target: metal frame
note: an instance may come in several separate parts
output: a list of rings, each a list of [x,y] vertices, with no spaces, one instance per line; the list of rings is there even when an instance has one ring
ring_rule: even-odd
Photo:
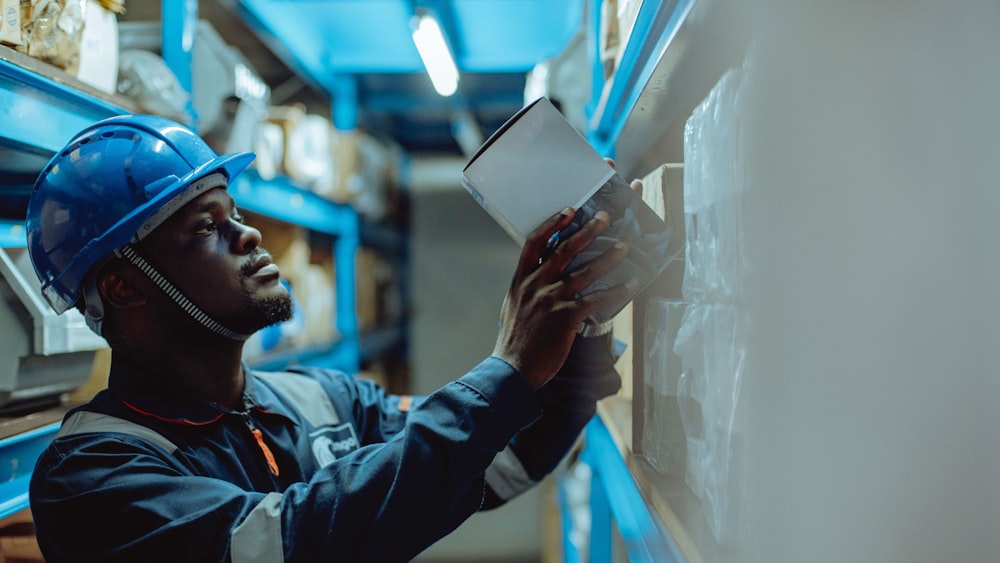
[[[643,498],[605,424],[598,416],[588,423],[585,432],[585,446],[580,460],[590,466],[592,471],[590,494],[591,528],[588,555],[588,561],[594,563],[611,561],[613,554],[612,523],[616,527],[632,562],[667,563],[679,563],[684,561],[679,550],[651,512]]]
[[[666,2],[643,2],[640,6],[634,26],[609,88],[603,89],[603,73],[596,40],[594,45],[593,62],[594,66],[593,99],[597,102],[590,117],[588,139],[603,156],[614,157],[615,143],[638,99],[653,73],[663,53],[668,49],[677,33],[681,28],[697,0],[674,0]],[[599,18],[594,12],[599,11],[600,7],[591,5],[590,24],[597,38]]]
[[[0,519],[6,518],[29,507],[29,485],[34,465],[41,454],[58,432],[61,423],[54,423],[13,436],[0,441],[0,453],[5,463],[0,463]]]

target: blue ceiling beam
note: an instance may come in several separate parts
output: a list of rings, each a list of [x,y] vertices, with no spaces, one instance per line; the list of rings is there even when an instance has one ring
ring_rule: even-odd
[[[523,104],[523,93],[505,90],[478,92],[459,101],[436,96],[424,97],[415,97],[412,93],[402,92],[381,92],[366,94],[361,101],[367,111],[392,114],[419,112],[427,114],[445,112],[459,107],[475,111],[479,108],[520,108]]]

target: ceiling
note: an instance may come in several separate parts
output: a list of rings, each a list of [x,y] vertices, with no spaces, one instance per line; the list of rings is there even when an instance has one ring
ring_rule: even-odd
[[[584,0],[200,0],[199,17],[209,20],[225,40],[240,50],[272,90],[272,104],[303,103],[313,112],[330,115],[338,125],[355,123],[360,128],[391,139],[412,154],[462,154],[453,129],[456,123],[475,124],[464,129],[486,137],[524,104],[525,75],[539,62],[558,55],[584,22]],[[431,10],[441,23],[461,74],[458,92],[450,98],[440,97],[432,88],[410,36],[410,20],[416,11]],[[159,18],[157,2],[129,3],[127,19]]]

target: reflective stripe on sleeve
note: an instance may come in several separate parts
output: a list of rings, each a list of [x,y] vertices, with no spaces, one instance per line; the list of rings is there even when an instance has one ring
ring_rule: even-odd
[[[331,426],[339,424],[340,420],[329,396],[319,382],[302,375],[286,372],[255,372],[255,375],[271,384],[280,392],[287,397],[314,427]]]
[[[496,456],[485,472],[485,481],[501,499],[508,500],[534,486],[536,482],[526,472],[513,450],[509,446]]]
[[[233,530],[230,541],[231,553],[231,559],[233,563],[279,563],[284,561],[281,527],[281,506],[282,494],[273,492],[266,495],[262,501],[254,508],[243,522]]]

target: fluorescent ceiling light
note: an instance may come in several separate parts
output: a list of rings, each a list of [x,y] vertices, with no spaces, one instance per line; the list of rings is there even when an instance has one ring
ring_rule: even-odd
[[[435,89],[439,94],[446,97],[452,95],[456,92],[459,78],[458,72],[439,25],[435,18],[428,14],[415,16],[412,28],[412,37],[424,65]]]

